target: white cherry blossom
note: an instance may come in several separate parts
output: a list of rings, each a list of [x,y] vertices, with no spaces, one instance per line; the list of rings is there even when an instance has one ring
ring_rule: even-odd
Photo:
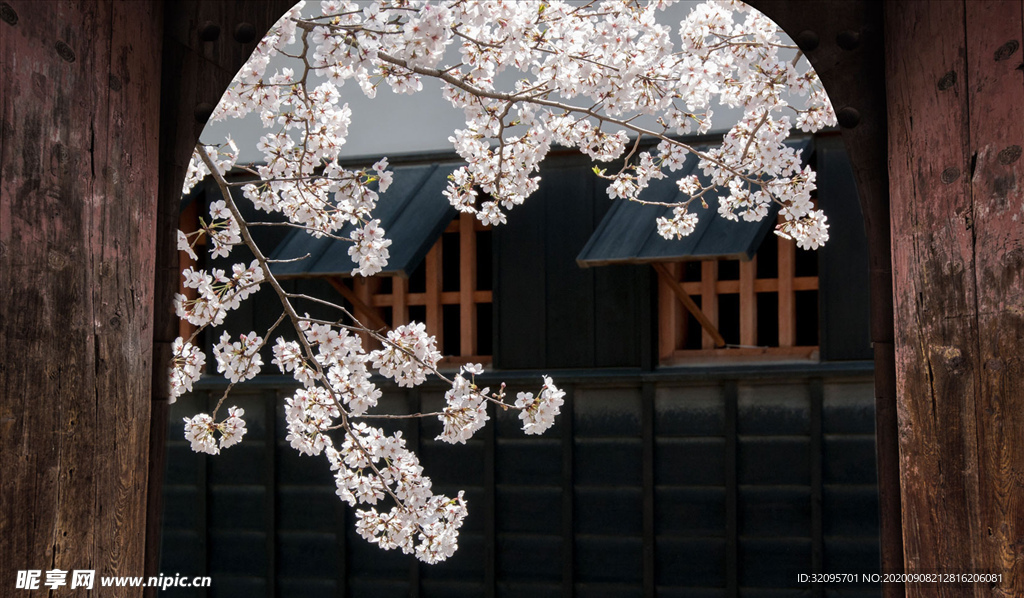
[[[339,157],[354,115],[344,99],[357,92],[372,98],[382,85],[401,95],[421,92],[425,78],[439,80],[444,98],[464,114],[466,123],[448,138],[465,164],[454,170],[443,193],[452,206],[490,226],[499,226],[540,187],[539,166],[554,146],[575,149],[600,163],[594,174],[606,180],[609,198],[658,204],[672,211],[650,223],[665,239],[691,235],[701,217],[751,221],[782,214],[776,233],[812,249],[828,241],[828,218],[811,202],[816,177],[787,142],[794,126],[808,133],[836,123],[834,111],[817,77],[765,16],[736,0],[705,2],[679,23],[658,22],[670,1],[603,0],[582,5],[558,0],[449,0],[434,2],[325,0],[307,10],[302,2],[287,12],[258,44],[212,114],[213,121],[257,115],[264,130],[257,146],[263,162],[244,167],[259,179],[242,185],[242,196],[256,208],[312,235],[347,241],[353,276],[373,276],[387,267],[391,242],[374,213],[395,180],[386,157],[366,166],[345,166]],[[552,426],[566,396],[546,375],[538,393],[521,392],[510,403],[503,384],[496,391],[477,385],[482,366],[468,363],[450,378],[438,370],[442,357],[424,324],[396,322],[388,332],[372,330],[338,305],[338,320],[315,320],[294,305],[312,299],[285,292],[252,239],[224,177],[238,163],[238,146],[229,138],[220,145],[198,145],[186,173],[183,194],[211,175],[222,192],[195,232],[177,234],[177,247],[197,261],[196,248],[205,244],[213,258],[229,256],[233,247],[244,243],[258,258],[231,268],[185,268],[182,281],[193,297],[175,296],[176,314],[200,330],[221,326],[227,314],[266,283],[278,295],[284,313],[262,337],[253,331],[236,338],[223,332],[213,350],[218,369],[234,384],[254,377],[262,367],[261,349],[279,323],[288,318],[298,337],[274,340],[271,363],[302,384],[285,402],[288,442],[303,455],[324,455],[334,473],[338,498],[356,507],[357,533],[384,549],[399,549],[431,564],[453,555],[467,508],[462,492],[453,498],[434,493],[431,481],[401,435],[368,425],[369,418],[413,417],[376,413],[381,393],[371,378],[375,371],[404,387],[417,386],[433,374],[448,382],[443,410],[434,414],[444,425],[438,441],[463,444],[489,421],[488,405],[519,411],[525,434],[540,434]],[[185,419],[185,435],[196,452],[214,454],[241,441],[246,431],[242,408],[230,407],[226,420],[216,423],[217,410]],[[170,382],[172,399],[192,389],[207,360],[190,338],[174,342]],[[679,136],[712,130],[715,103],[743,109],[743,115],[716,145],[696,147]],[[673,179],[680,195],[670,201],[651,200],[646,192],[653,180]],[[702,213],[708,192],[718,197],[718,213]],[[377,344],[369,351],[360,335]],[[293,59],[280,67],[274,57]]]

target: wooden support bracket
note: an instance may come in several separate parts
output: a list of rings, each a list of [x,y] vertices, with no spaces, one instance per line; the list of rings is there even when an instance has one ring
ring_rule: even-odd
[[[327,277],[327,282],[347,300],[351,303],[356,311],[364,315],[369,321],[363,323],[377,330],[386,330],[390,328],[377,312],[377,309],[369,305],[356,295],[356,293],[345,285],[343,281],[336,277]]]
[[[672,276],[664,265],[659,263],[651,263],[653,267],[661,279],[665,282],[688,311],[695,317],[702,327],[713,339],[715,348],[723,348],[726,344],[724,339],[719,332],[716,327],[705,315],[692,299],[685,291],[680,283]]]

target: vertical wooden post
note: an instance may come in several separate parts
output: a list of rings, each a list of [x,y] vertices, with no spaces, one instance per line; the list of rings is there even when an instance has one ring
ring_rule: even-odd
[[[1024,381],[1022,377],[1024,324],[1024,163],[1021,159],[1024,133],[1024,2],[966,1],[967,93],[969,100],[969,151],[971,155],[971,213],[964,215],[964,235],[972,233],[976,298],[978,341],[976,362],[978,369],[976,414],[979,437],[979,524],[974,535],[985,543],[981,564],[986,570],[1005,574],[997,591],[1024,595],[1024,506],[1020,499],[1024,462],[1021,440],[1024,436]]]
[[[701,261],[701,302],[700,309],[710,322],[713,327],[718,328],[718,298],[717,294],[718,262],[713,260]],[[702,336],[702,343],[703,349],[712,349],[717,347],[716,339],[705,329]]]
[[[155,238],[159,154],[161,13],[155,3],[65,2],[42,6],[28,1],[7,0],[0,27],[0,297],[0,436],[0,594],[15,593],[16,570],[94,569],[98,576],[143,574],[144,565],[153,349]],[[141,588],[105,588],[109,596],[141,596]]]
[[[409,319],[408,308],[408,293],[409,279],[402,277],[396,276],[392,278],[392,328],[407,323]]]
[[[658,335],[659,356],[662,361],[671,358],[675,350],[679,348],[680,331],[681,309],[680,304],[672,290],[668,284],[659,280],[658,287],[659,330]],[[679,273],[679,264],[675,263],[665,264],[668,274],[678,281]]]
[[[430,250],[426,257],[426,290],[425,294],[426,312],[426,330],[435,336],[439,348],[444,348],[443,335],[443,313],[441,303],[442,281],[442,253],[443,243],[439,239]]]
[[[371,304],[371,300],[373,293],[370,285],[378,282],[373,279],[356,276],[352,278],[353,284],[353,290],[361,305],[357,304],[353,305],[353,315],[367,327],[373,326],[371,319],[374,309]],[[370,347],[370,338],[369,334],[365,332],[360,333],[363,347]]]
[[[887,3],[886,8],[887,92],[889,100],[889,135],[896,348],[905,557],[907,571],[978,572],[1001,574],[997,584],[912,584],[907,587],[911,596],[1017,596],[1024,592],[1024,504],[1017,496],[1024,467],[1024,452],[1017,446],[1024,432],[1024,383],[1020,341],[1024,334],[1024,164],[1020,159],[1024,128],[1024,89],[1020,47],[1024,31],[1021,2]]]
[[[472,214],[462,213],[460,217],[459,231],[460,265],[459,299],[460,309],[460,351],[462,356],[471,356],[477,354],[477,314],[476,305],[473,300],[473,294],[476,289],[476,245],[475,218]]]
[[[795,274],[795,253],[796,249],[794,241],[778,238],[778,334],[780,347],[795,347],[796,339],[795,308],[795,297],[793,285]]]
[[[757,268],[757,258],[755,255],[750,261],[741,261],[739,266],[740,274],[739,284],[740,328],[740,344],[746,346],[757,346],[757,296],[755,290],[755,284]]]

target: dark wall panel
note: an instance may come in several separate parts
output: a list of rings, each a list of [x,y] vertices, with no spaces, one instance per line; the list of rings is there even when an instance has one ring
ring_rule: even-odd
[[[168,475],[163,569],[213,575],[209,594],[171,590],[172,596],[311,595],[352,596],[565,596],[571,589],[575,596],[762,596],[808,595],[797,574],[818,572],[869,573],[878,571],[878,525],[871,425],[872,385],[865,373],[761,379],[755,377],[687,380],[665,376],[652,383],[635,374],[597,382],[580,378],[566,384],[568,405],[556,428],[537,438],[523,435],[515,412],[492,413],[492,425],[467,444],[453,447],[433,440],[440,428],[436,419],[396,423],[419,453],[438,490],[453,493],[465,488],[470,509],[455,557],[436,566],[423,565],[397,551],[383,552],[355,534],[351,510],[337,499],[325,459],[299,456],[284,443],[284,425],[267,419],[273,399],[290,391],[280,380],[252,385],[234,401],[254,415],[244,443],[212,458],[192,454],[181,436],[181,417],[209,407],[224,385],[205,382],[173,408]],[[434,410],[440,405],[440,387],[408,393],[389,387],[383,401],[395,411]],[[825,588],[878,596],[877,585]]]
[[[816,139],[818,199],[828,218],[830,240],[819,250],[820,328],[821,355],[823,360],[872,359],[869,323],[869,289],[867,241],[853,172],[841,138],[837,136],[823,136]]]
[[[509,214],[508,223],[495,229],[495,366],[502,369],[631,367],[640,366],[642,339],[650,336],[642,329],[649,324],[644,312],[649,301],[650,274],[641,266],[582,269],[575,260],[609,206],[604,182],[593,175],[588,159],[566,154],[549,158],[541,169],[542,182],[537,192]]]

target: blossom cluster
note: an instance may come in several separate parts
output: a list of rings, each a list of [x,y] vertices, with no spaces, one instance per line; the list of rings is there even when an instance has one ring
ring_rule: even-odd
[[[193,383],[200,378],[206,361],[205,354],[199,348],[179,337],[172,343],[172,366],[170,370],[170,402],[172,403],[181,395],[192,390]]]
[[[467,513],[466,502],[461,491],[453,498],[433,493],[431,479],[424,475],[418,457],[406,447],[400,431],[388,436],[383,430],[359,423],[353,425],[340,450],[327,449],[326,453],[333,469],[337,471],[335,478],[339,497],[354,506],[360,503],[372,505],[390,495],[398,504],[385,511],[374,507],[356,510],[356,529],[360,536],[386,550],[399,549],[428,563],[437,563],[451,556],[457,548],[458,532]]]
[[[242,264],[234,264],[230,278],[223,269],[215,268],[208,270],[188,268],[182,272],[184,288],[196,289],[198,297],[191,299],[180,293],[175,295],[174,302],[177,316],[195,326],[221,325],[228,312],[239,307],[241,302],[258,290],[264,279],[264,271],[256,259],[247,267]]]
[[[259,209],[284,214],[290,222],[318,235],[333,234],[350,224],[354,273],[366,276],[379,272],[387,260],[390,242],[371,213],[391,180],[386,161],[365,170],[350,170],[337,162],[353,114],[341,100],[345,83],[353,80],[360,92],[372,98],[383,83],[399,94],[420,91],[424,76],[440,79],[445,99],[465,113],[466,125],[449,138],[466,165],[454,172],[445,194],[454,207],[492,225],[506,222],[506,211],[520,204],[539,187],[538,166],[554,145],[577,148],[597,161],[619,160],[631,145],[631,135],[662,140],[655,152],[641,152],[617,173],[607,174],[609,196],[641,201],[649,182],[679,168],[685,153],[693,150],[710,185],[728,190],[718,210],[724,217],[763,219],[775,202],[791,225],[779,231],[812,248],[827,240],[827,222],[802,204],[815,183],[800,168],[800,159],[785,143],[793,125],[810,132],[836,123],[833,109],[814,70],[801,64],[770,19],[738,1],[712,1],[697,6],[675,29],[658,21],[658,15],[672,0],[643,3],[609,0],[582,5],[565,2],[449,1],[434,3],[382,0],[368,4],[334,0],[321,2],[311,15],[300,2],[276,24],[242,68],[212,116],[213,121],[257,113],[267,131],[258,145],[265,162],[256,169],[262,181],[245,186],[244,193]],[[714,102],[745,110],[718,148],[699,153],[675,136],[711,130]],[[667,237],[688,235],[696,217],[688,207],[708,189],[682,186],[676,209],[657,223],[657,232]],[[301,40],[307,51],[301,63],[268,73],[270,60]],[[516,81],[509,89],[498,89],[498,75],[515,71]],[[655,119],[659,126],[647,129],[633,123],[640,116]],[[209,171],[194,159],[188,181]],[[795,96],[807,97],[802,107],[789,103]]]
[[[489,419],[487,412],[487,398],[491,392],[489,388],[480,389],[475,382],[475,375],[483,373],[482,364],[468,364],[463,366],[455,377],[451,388],[445,394],[446,406],[438,417],[443,425],[443,433],[435,438],[453,444],[459,443],[464,444],[473,434],[484,426]],[[470,378],[465,378],[468,373]]]
[[[542,388],[536,397],[531,393],[519,392],[515,404],[521,411],[519,417],[524,423],[524,433],[529,434],[540,435],[553,425],[555,417],[559,414],[560,408],[564,403],[565,392],[557,388],[550,377],[545,376]]]
[[[257,146],[264,161],[247,169],[260,179],[241,187],[252,206],[312,235],[349,241],[354,275],[373,276],[386,267],[391,243],[374,211],[394,179],[386,158],[366,168],[349,168],[338,159],[354,115],[343,99],[344,84],[372,98],[383,85],[398,93],[417,93],[425,77],[441,80],[444,98],[465,115],[466,124],[449,139],[466,164],[453,172],[444,194],[453,206],[490,226],[507,222],[507,214],[539,188],[539,165],[554,146],[574,148],[601,163],[622,162],[616,173],[596,167],[610,198],[646,202],[644,189],[695,162],[700,175],[678,176],[679,201],[658,203],[672,210],[653,224],[667,239],[692,234],[699,219],[692,207],[717,194],[719,215],[730,220],[760,221],[778,207],[783,219],[776,232],[814,249],[829,239],[827,219],[811,202],[816,177],[787,143],[792,127],[811,132],[836,123],[832,107],[813,69],[802,66],[769,18],[735,0],[712,1],[699,5],[676,28],[658,23],[658,13],[675,0],[600,0],[582,5],[563,1],[379,0],[371,3],[325,0],[309,15],[301,2],[282,17],[258,45],[213,113],[213,121],[256,114],[265,130]],[[303,455],[325,455],[335,476],[338,497],[358,509],[356,531],[383,549],[399,549],[432,564],[453,555],[467,510],[462,492],[453,498],[433,493],[431,481],[401,435],[367,425],[360,418],[437,416],[444,428],[436,440],[463,444],[488,422],[490,406],[518,411],[525,434],[541,434],[553,425],[566,396],[548,376],[537,393],[523,392],[507,403],[503,385],[495,392],[476,383],[483,366],[468,363],[449,379],[437,370],[443,356],[423,323],[396,323],[388,332],[370,330],[338,305],[343,317],[331,322],[300,315],[292,303],[306,298],[284,292],[250,236],[222,177],[238,162],[238,147],[229,139],[222,146],[198,145],[186,175],[184,193],[209,174],[217,178],[225,198],[211,203],[209,217],[195,233],[178,233],[178,248],[193,257],[203,238],[213,257],[229,256],[232,246],[246,243],[258,259],[226,270],[191,267],[182,272],[189,294],[174,297],[177,315],[200,329],[220,326],[227,314],[266,282],[275,289],[298,340],[275,339],[271,362],[301,385],[285,402],[289,444]],[[404,387],[416,387],[433,374],[450,383],[441,412],[404,416],[373,413],[382,394],[370,377],[376,372]],[[259,374],[266,334],[221,335],[213,350],[218,371],[235,384]],[[216,412],[185,418],[185,436],[196,451],[214,454],[240,441],[245,432],[242,409],[231,406],[227,419],[217,424]],[[174,342],[171,378],[172,398],[190,390],[207,362],[192,337]],[[714,148],[699,150],[679,138],[713,128],[713,102],[743,109],[744,115]],[[269,70],[274,56],[292,57],[296,66]],[[513,72],[515,83],[499,89],[501,73]],[[640,152],[642,137],[660,143]],[[803,106],[790,105],[793,96],[806,96]]]
[[[192,418],[184,418],[185,426],[185,438],[190,441],[192,451],[216,455],[223,449],[239,443],[246,432],[245,422],[242,418],[244,410],[238,407],[229,407],[229,417],[219,424],[214,422],[213,416],[203,413],[198,414]]]
[[[241,335],[238,341],[231,342],[231,335],[227,332],[223,332],[219,342],[213,346],[213,351],[217,364],[218,372],[224,373],[227,378],[233,383],[254,378],[259,372],[263,364],[259,351],[263,345],[263,339],[254,332]]]
[[[387,333],[387,343],[383,348],[373,351],[370,355],[373,367],[379,370],[384,376],[394,379],[400,386],[413,387],[423,383],[429,373],[435,369],[442,356],[436,347],[436,339],[427,333],[423,323],[412,322],[397,327]]]

